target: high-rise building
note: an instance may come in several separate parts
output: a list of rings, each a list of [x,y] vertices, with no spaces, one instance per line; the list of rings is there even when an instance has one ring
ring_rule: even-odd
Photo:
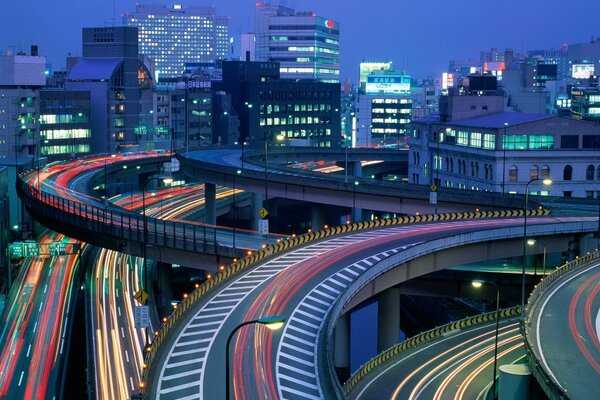
[[[229,39],[228,27],[230,18],[226,16],[217,16],[215,6],[191,6],[187,7],[180,4],[168,5],[137,4],[135,11],[124,15],[124,25],[137,27],[139,31],[139,47],[140,53],[149,56],[156,63],[155,77],[175,77],[183,74],[185,62],[212,62],[226,57],[228,53]]]
[[[91,153],[113,152],[122,145],[144,142],[145,137],[136,137],[136,129],[145,115],[152,109],[152,79],[149,71],[139,59],[137,40],[137,27],[103,27],[101,28],[83,28],[83,58],[77,62],[69,72],[65,84],[66,90],[90,92],[90,121],[92,134],[91,143]]]
[[[409,76],[401,72],[397,72],[392,69],[379,69],[375,68],[364,77],[364,85],[356,98],[355,108],[356,112],[356,126],[354,138],[354,145],[359,147],[370,146],[404,146],[406,142],[406,135],[412,116],[411,80]]]
[[[338,147],[340,143],[340,95],[341,91],[339,83],[328,83],[311,80],[302,80],[280,79],[280,64],[273,62],[257,62],[223,61],[223,82],[213,82],[213,93],[224,92],[231,96],[231,106],[239,119],[239,131],[242,136],[239,140],[254,147],[262,147],[266,141],[274,145],[287,145],[294,144],[321,147]]]
[[[313,12],[296,12],[292,9],[283,5],[274,5],[257,1],[255,11],[256,61],[271,61],[280,63],[281,79],[315,79],[325,82],[339,83],[339,45],[340,23],[320,16]]]
[[[45,68],[46,58],[34,55],[14,54],[8,52],[0,56],[0,166],[8,167],[8,182],[10,201],[10,220],[11,226],[19,226],[24,222],[19,208],[20,202],[16,195],[15,182],[18,168],[33,161],[37,151],[38,141],[39,91],[46,83],[45,74]]]

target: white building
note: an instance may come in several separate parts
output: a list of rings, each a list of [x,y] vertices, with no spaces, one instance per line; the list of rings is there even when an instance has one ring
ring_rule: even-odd
[[[500,112],[447,122],[432,119],[413,121],[413,131],[409,141],[409,181],[413,183],[476,190],[493,191],[507,193],[524,193],[527,184],[533,179],[551,178],[553,182],[549,188],[537,180],[529,185],[530,194],[590,198],[597,197],[600,190],[600,125],[556,115]]]
[[[227,57],[229,44],[229,17],[216,15],[215,6],[191,6],[187,7],[180,4],[167,5],[136,4],[136,12],[131,12],[124,15],[124,25],[138,27],[139,47],[139,52],[152,58],[156,65],[156,74],[153,78],[162,77],[176,77],[183,74],[185,62],[212,62]]]
[[[339,40],[340,26],[339,22],[324,18],[313,12],[297,12],[287,7],[280,5],[275,6],[267,3],[257,2],[255,10],[256,61],[275,61],[280,63],[280,74],[282,79],[315,79],[325,82],[339,82]]]

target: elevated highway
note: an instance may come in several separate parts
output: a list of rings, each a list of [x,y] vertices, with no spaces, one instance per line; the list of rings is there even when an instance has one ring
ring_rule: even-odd
[[[589,399],[598,398],[600,369],[600,263],[597,251],[570,263],[557,270],[537,285],[528,303],[525,327],[530,366],[534,375],[550,399]]]
[[[239,398],[319,399],[340,397],[341,392],[333,372],[333,342],[335,322],[356,294],[378,276],[397,268],[405,281],[436,270],[436,264],[410,262],[439,251],[478,243],[516,239],[514,245],[502,248],[503,256],[521,254],[522,234],[522,218],[460,220],[452,222],[418,223],[443,217],[439,216],[413,217],[391,221],[373,221],[309,234],[274,245],[232,265],[183,301],[159,332],[146,362],[151,366],[146,378],[149,398],[164,399],[203,397],[222,397],[224,388],[224,358],[225,338],[239,322],[269,315],[285,315],[288,321],[282,333],[268,334],[262,327],[248,328],[239,334],[233,344],[233,385]],[[597,220],[593,218],[544,218],[531,218],[531,234],[556,236],[595,231]],[[488,258],[490,253],[466,251],[474,261]],[[478,213],[478,217],[491,215]]]
[[[404,399],[485,399],[491,384],[494,356],[495,316],[494,312],[453,322],[418,335],[396,345],[370,360],[358,369],[344,385],[344,392],[349,400]],[[520,314],[520,306],[500,311],[498,343],[498,361],[500,365],[524,362],[525,351],[522,336],[519,330],[518,318]]]
[[[142,156],[128,157],[115,157],[105,156],[52,165],[40,171],[32,170],[22,173],[17,183],[17,190],[28,212],[37,220],[61,232],[91,244],[141,257],[142,253],[145,233],[147,257],[157,261],[192,266],[202,266],[214,256],[229,258],[239,257],[245,253],[244,244],[251,248],[259,248],[265,241],[264,236],[254,232],[185,221],[167,221],[120,208],[109,204],[97,195],[90,193],[89,187],[95,175],[105,171],[107,163],[115,163],[116,170],[121,170],[124,163],[131,169],[148,174],[157,173],[157,166],[167,159],[163,156],[154,159]],[[237,247],[233,248],[235,239]]]

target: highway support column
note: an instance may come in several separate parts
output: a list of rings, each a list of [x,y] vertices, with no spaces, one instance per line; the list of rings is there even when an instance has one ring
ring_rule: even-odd
[[[251,206],[251,217],[250,215],[252,230],[258,231],[258,222],[261,218],[259,212],[263,207],[263,201],[264,197],[262,193],[252,193]]]
[[[216,185],[209,183],[205,183],[205,209],[204,220],[206,224],[216,225]]]
[[[341,315],[336,324],[334,335],[334,363],[336,372],[340,382],[346,381],[350,376],[350,312],[347,312]]]
[[[393,287],[381,292],[378,296],[378,310],[377,345],[377,352],[380,353],[398,343],[400,331],[400,289],[397,287]]]

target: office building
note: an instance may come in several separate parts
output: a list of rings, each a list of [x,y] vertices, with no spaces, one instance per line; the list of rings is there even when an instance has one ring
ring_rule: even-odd
[[[538,184],[529,185],[530,194],[548,195],[568,197],[596,197],[600,188],[600,163],[597,155],[600,148],[600,125],[562,116],[506,112],[494,112],[445,122],[434,118],[413,121],[413,131],[409,141],[409,182],[418,184],[474,190],[494,191],[507,194],[516,193],[523,194],[530,179],[553,179],[553,184],[549,187]]]
[[[365,71],[361,63],[361,77],[364,82],[356,98],[355,108],[356,116],[356,125],[354,141],[355,146],[362,147],[399,146],[403,148],[406,144],[406,135],[412,116],[411,80],[409,75],[386,68],[386,64],[382,64],[383,68],[377,68],[377,64],[371,63],[363,65],[374,66],[366,76],[362,76]]]
[[[256,61],[264,61],[279,62],[281,79],[315,79],[325,82],[335,83],[339,81],[339,55],[340,23],[320,16],[313,12],[296,12],[292,9],[283,5],[274,5],[257,1],[255,9]]]
[[[315,80],[280,79],[280,63],[268,62],[223,61],[223,82],[213,82],[213,93],[224,92],[231,96],[231,105],[239,119],[239,130],[243,137],[239,138],[238,142],[242,141],[256,147],[263,145],[265,141],[277,145],[299,144],[323,147],[340,147],[340,84],[320,82]]]
[[[573,118],[583,120],[600,122],[600,91],[597,86],[595,87],[575,87],[571,88],[569,95],[571,114]]]
[[[40,94],[39,119],[39,147],[37,157],[41,160],[40,165],[50,162],[69,159],[84,156],[90,153],[91,149],[90,106],[90,91],[41,90]]]
[[[124,146],[146,142],[145,137],[136,135],[136,128],[152,108],[152,89],[153,81],[149,70],[139,59],[137,40],[138,35],[136,27],[108,27],[104,28],[83,28],[83,56],[69,71],[64,88],[71,91],[90,91],[90,125],[92,133],[91,153],[112,153]]]
[[[0,165],[8,168],[8,183],[10,202],[10,226],[22,226],[23,221],[20,203],[15,191],[16,177],[19,167],[32,162],[37,153],[38,137],[39,97],[39,91],[46,83],[45,70],[46,58],[40,56],[21,53],[15,55],[9,51],[0,56]]]
[[[185,62],[213,62],[218,59],[223,59],[228,55],[229,41],[229,17],[216,15],[215,6],[186,6],[179,4],[168,5],[137,4],[134,12],[124,14],[124,25],[138,28],[139,42],[139,52],[151,58],[156,66],[154,78],[158,80],[162,77],[173,78],[183,74]]]

